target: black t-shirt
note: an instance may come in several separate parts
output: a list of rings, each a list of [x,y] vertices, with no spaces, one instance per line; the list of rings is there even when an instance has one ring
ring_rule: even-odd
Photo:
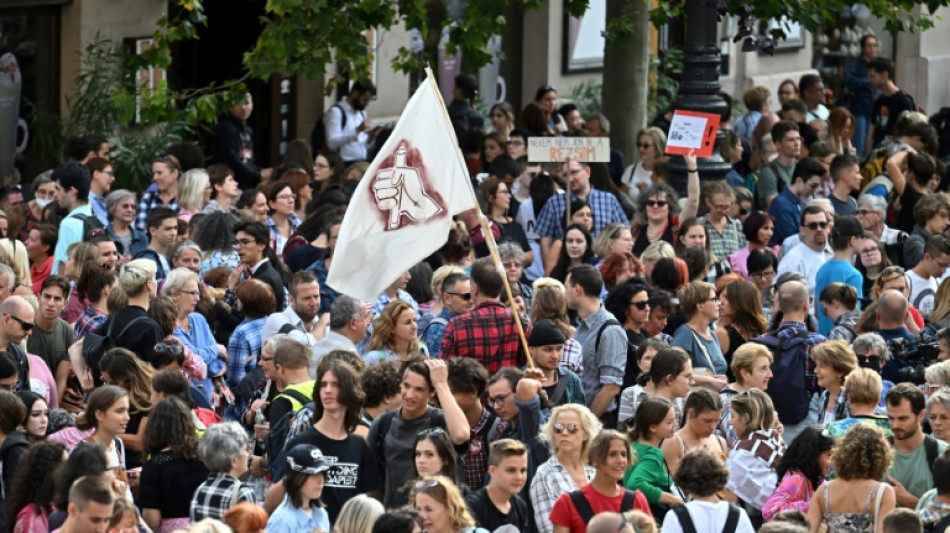
[[[161,451],[150,458],[143,466],[139,491],[135,504],[146,509],[160,509],[163,519],[174,518],[188,518],[191,506],[191,500],[195,490],[208,478],[208,470],[200,460],[188,460],[180,458],[169,451]]]
[[[125,433],[127,435],[137,435],[142,421],[146,414],[142,412],[132,412],[130,409],[129,420]],[[143,467],[143,456],[142,452],[133,450],[127,447],[125,451],[126,467],[128,469]]]
[[[487,494],[487,487],[483,488],[469,494],[466,498],[466,503],[478,526],[493,531],[505,525],[512,525],[523,531],[529,531],[528,515],[529,516],[527,505],[519,495],[513,495],[510,501],[511,505],[508,513],[504,514],[496,507]]]
[[[622,390],[634,385],[639,374],[640,370],[636,358],[636,350],[628,350],[626,369],[622,386]],[[650,335],[646,331],[642,329],[638,332],[625,327],[624,329],[627,336],[628,344],[637,347]]]
[[[330,523],[335,523],[340,510],[346,501],[355,496],[373,490],[381,490],[381,479],[368,444],[359,436],[350,433],[344,440],[331,439],[311,426],[307,431],[288,442],[287,449],[297,444],[309,444],[318,447],[331,465],[326,473],[324,489],[321,498],[326,505]]]
[[[901,198],[901,209],[897,216],[896,228],[907,233],[911,233],[916,223],[913,214],[914,205],[923,197],[910,183],[906,183]]]
[[[506,241],[510,241],[516,243],[523,251],[527,252],[532,251],[523,226],[519,223],[513,220],[511,222],[505,223],[494,222],[501,228],[501,236],[497,241],[499,244]],[[475,246],[475,253],[477,257],[485,257],[489,255],[487,243],[483,241]]]
[[[103,336],[111,325],[114,336],[112,346],[128,349],[145,361],[149,363],[154,346],[163,339],[161,328],[157,322],[149,317],[146,310],[137,306],[131,305],[119,309],[93,332]],[[132,328],[125,330],[128,325],[136,319],[140,319]]]
[[[419,432],[426,429],[437,428],[448,430],[442,410],[430,406],[422,416],[411,420],[402,419],[402,409],[397,410],[391,415],[387,414],[376,419],[371,426],[367,441],[381,471],[385,489],[384,505],[389,508],[398,489],[403,486],[413,474],[414,456],[413,452],[415,439]],[[381,423],[390,417],[389,431],[380,436]]]
[[[894,125],[903,111],[911,110],[915,110],[916,106],[912,97],[904,91],[900,90],[896,93],[889,96],[882,94],[874,101],[872,112],[872,122],[875,128],[873,141],[875,146],[883,140],[885,136],[890,134]]]

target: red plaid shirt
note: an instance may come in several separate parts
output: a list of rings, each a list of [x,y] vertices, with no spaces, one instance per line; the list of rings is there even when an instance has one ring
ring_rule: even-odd
[[[451,319],[446,327],[439,358],[471,357],[480,362],[488,371],[491,376],[502,367],[514,367],[521,368],[526,362],[513,316],[509,309],[497,300],[480,303],[468,313]]]

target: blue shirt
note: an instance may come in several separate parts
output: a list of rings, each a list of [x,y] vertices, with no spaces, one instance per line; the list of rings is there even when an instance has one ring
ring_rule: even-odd
[[[284,499],[267,521],[267,530],[272,533],[289,533],[306,532],[319,530],[327,532],[331,530],[327,511],[322,507],[311,504],[309,512],[293,506],[289,497],[285,495]]]
[[[263,335],[263,329],[268,317],[267,315],[255,319],[245,318],[237,327],[229,340],[227,351],[228,355],[228,373],[227,380],[230,387],[235,388],[248,371],[256,368],[262,347]]]
[[[143,195],[139,203],[137,210],[136,217],[133,227],[147,235],[148,234],[147,225],[147,218],[148,214],[152,209],[160,207],[168,207],[178,214],[179,208],[176,198],[172,198],[168,204],[163,203],[161,197],[161,193],[155,188],[150,187]]]
[[[704,339],[693,331],[688,324],[682,324],[674,333],[672,345],[682,347],[690,354],[693,368],[699,367],[710,368],[709,360],[712,362],[712,369],[716,375],[725,375],[728,365],[724,357],[717,336],[712,332],[712,340]]]
[[[443,337],[449,320],[455,316],[446,306],[441,313],[435,318],[442,318],[446,322],[430,321],[425,330],[422,339],[427,346],[430,357],[438,358],[440,353]]]
[[[70,245],[83,241],[83,219],[76,215],[93,215],[92,210],[88,204],[85,204],[72,210],[60,223],[58,239],[54,254],[54,262],[52,274],[59,274],[58,268],[60,263],[66,264],[68,258],[67,250]]]
[[[817,272],[815,280],[815,288],[814,293],[816,302],[815,304],[819,333],[827,337],[834,326],[834,322],[823,312],[823,308],[819,303],[820,294],[825,287],[834,282],[840,282],[856,288],[859,302],[863,296],[863,278],[859,271],[849,262],[832,258],[824,263]]]
[[[610,193],[591,188],[586,200],[591,208],[594,220],[592,235],[596,236],[607,224],[615,222],[630,225],[630,220],[626,217],[618,200]],[[545,203],[538,216],[535,228],[536,233],[542,237],[546,236],[556,240],[563,238],[564,228],[563,223],[566,198],[567,194],[556,194]]]
[[[177,338],[189,349],[199,356],[207,364],[207,376],[205,380],[196,380],[195,383],[204,387],[204,391],[210,401],[212,391],[211,378],[217,376],[226,368],[227,364],[220,356],[216,341],[204,316],[194,311],[188,315],[189,327],[187,331],[177,325],[173,335]]]
[[[102,222],[103,226],[108,226],[109,222],[106,207],[106,200],[90,190],[88,197],[88,201],[94,215]]]
[[[786,238],[792,235],[799,233],[802,211],[801,201],[791,190],[787,185],[773,200],[769,208],[769,213],[775,220],[775,228],[770,245],[781,245]]]

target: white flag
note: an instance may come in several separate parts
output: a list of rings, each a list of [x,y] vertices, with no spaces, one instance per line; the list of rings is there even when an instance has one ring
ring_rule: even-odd
[[[442,247],[446,241],[453,215],[476,207],[467,170],[456,143],[453,129],[434,83],[427,78],[410,99],[391,135],[365,173],[352,198],[344,216],[326,283],[338,292],[372,302],[404,272]]]

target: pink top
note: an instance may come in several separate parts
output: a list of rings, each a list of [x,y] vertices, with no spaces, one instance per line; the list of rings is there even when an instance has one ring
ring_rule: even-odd
[[[748,246],[747,246],[729,255],[728,256],[728,260],[733,272],[741,274],[743,277],[752,281],[749,277],[747,269],[747,260],[751,251]],[[781,247],[777,244],[776,246],[768,247],[775,255],[778,259]]]
[[[43,396],[47,404],[51,408],[59,407],[58,400],[59,395],[56,381],[45,361],[41,357],[31,354],[27,355],[29,361],[30,367],[29,377],[31,382],[38,382],[46,389],[42,394],[31,384],[31,390]]]
[[[809,480],[799,470],[789,470],[766,502],[762,509],[762,515],[765,521],[771,521],[778,512],[785,510],[798,510],[807,514],[814,491]]]

